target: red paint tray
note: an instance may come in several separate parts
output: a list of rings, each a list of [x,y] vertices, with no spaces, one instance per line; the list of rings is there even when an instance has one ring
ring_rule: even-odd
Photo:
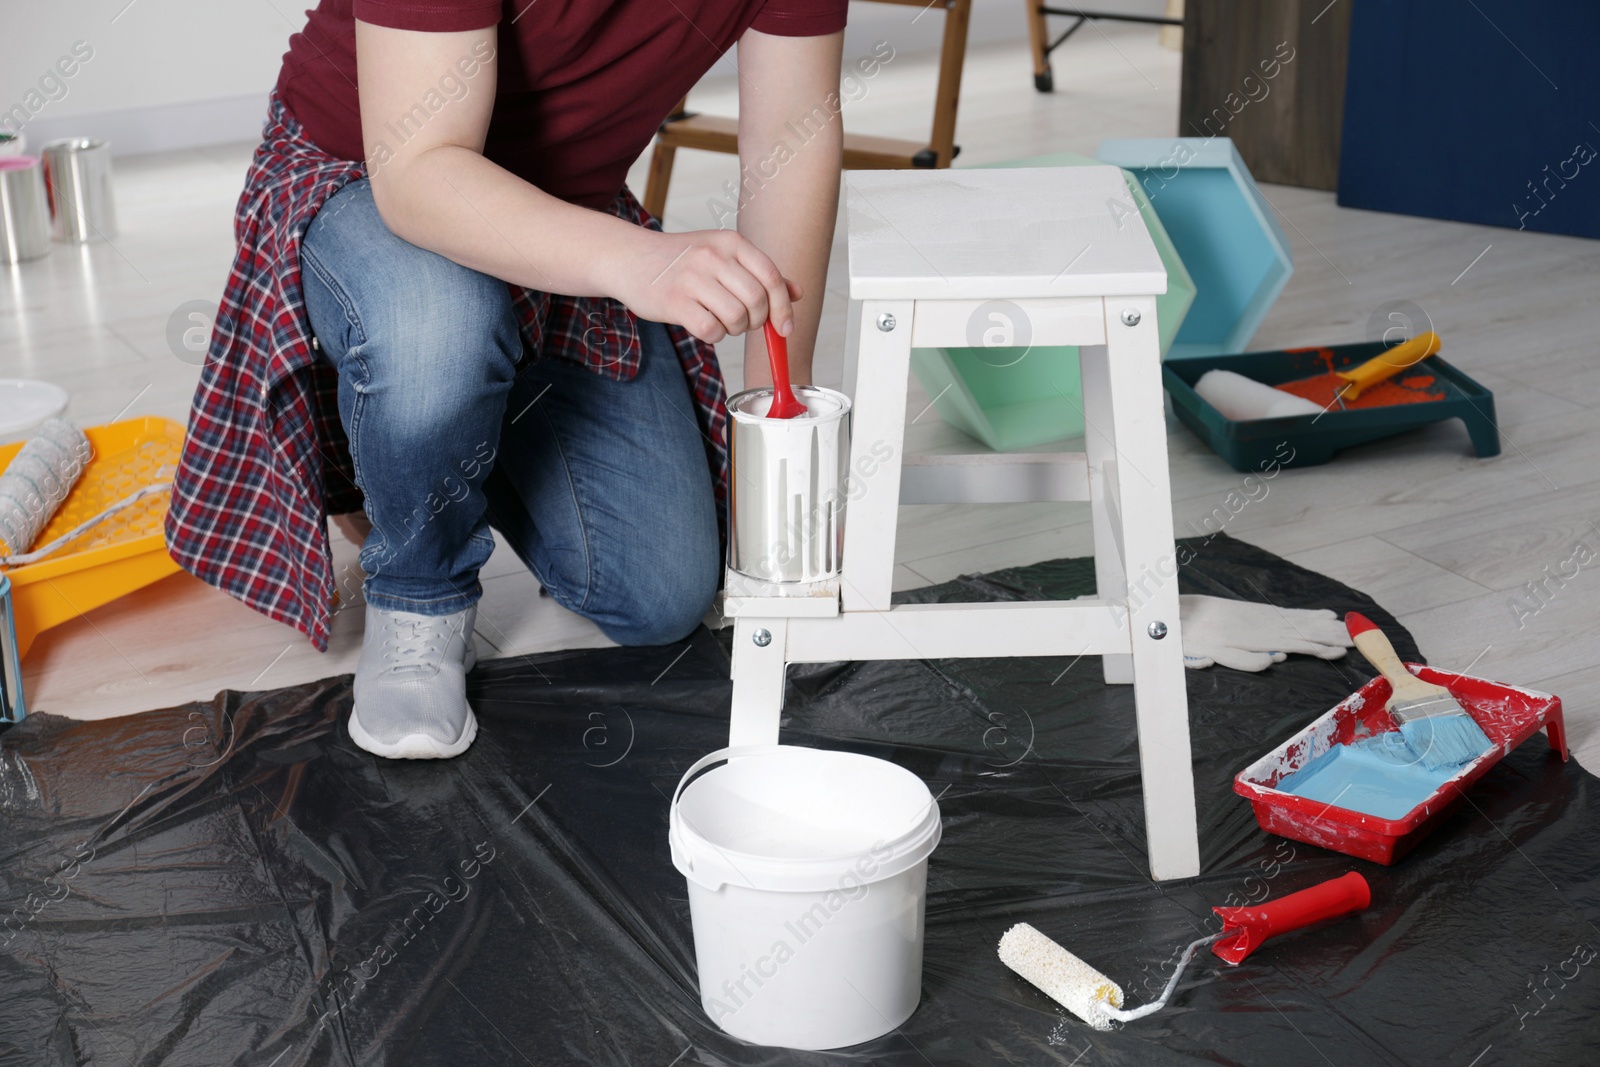
[[[1551,747],[1568,759],[1560,697],[1408,663],[1408,670],[1424,680],[1446,686],[1496,746],[1466,766],[1402,819],[1384,819],[1277,790],[1276,784],[1337,744],[1346,744],[1370,735],[1399,729],[1384,707],[1392,691],[1384,678],[1375,678],[1289,740],[1236,775],[1234,791],[1250,800],[1262,830],[1386,865],[1394,863],[1424,839],[1463,801],[1466,791],[1498,761],[1533,734],[1544,728]]]

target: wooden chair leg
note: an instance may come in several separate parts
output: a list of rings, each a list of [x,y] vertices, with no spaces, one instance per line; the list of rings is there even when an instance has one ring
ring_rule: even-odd
[[[1182,25],[1167,25],[1161,27],[1159,43],[1161,47],[1182,52],[1183,29]],[[1166,6],[1165,13],[1167,17],[1182,20],[1185,16],[1185,5],[1184,0],[1166,0]]]
[[[679,100],[662,125],[663,134],[658,135],[652,155],[642,206],[653,216],[664,224],[664,213],[677,146],[667,143],[663,135],[667,124],[687,116],[688,96]]]
[[[1024,0],[1033,62],[1034,82],[1036,89],[1041,92],[1053,92],[1053,76],[1047,52],[1048,42],[1048,30],[1046,16],[1043,10],[1043,0]]]
[[[942,41],[939,77],[935,95],[934,116],[930,145],[934,154],[933,167],[948,168],[955,155],[954,142],[962,73],[964,64],[970,18],[971,0],[950,0],[946,9],[944,32]]]
[[[658,140],[653,149],[645,193],[642,202],[643,207],[653,216],[664,223],[664,212],[676,151],[675,147],[665,144]]]

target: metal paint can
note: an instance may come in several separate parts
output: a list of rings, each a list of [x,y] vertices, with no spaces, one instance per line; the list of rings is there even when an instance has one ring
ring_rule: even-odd
[[[22,688],[21,656],[17,640],[11,583],[5,573],[0,573],[0,723],[13,723],[21,721],[27,714]]]
[[[40,161],[35,157],[12,155],[0,157],[0,263],[14,264],[44,256],[50,249],[50,224],[47,194]]]
[[[117,232],[113,194],[110,146],[106,141],[84,138],[70,138],[47,143],[42,150],[55,238],[60,241],[79,244],[111,239]]]
[[[727,406],[732,418],[730,520],[730,567],[738,573],[769,582],[811,582],[839,576],[850,445],[850,399],[838,391],[807,385],[794,387],[795,396],[807,407],[807,414],[791,419],[766,419],[774,391],[769,388],[748,390],[731,397]]]

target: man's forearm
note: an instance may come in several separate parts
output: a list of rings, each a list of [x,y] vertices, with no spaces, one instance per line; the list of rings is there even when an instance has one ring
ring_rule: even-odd
[[[618,218],[567,203],[538,189],[468,148],[445,145],[406,162],[404,175],[376,175],[373,189],[386,224],[400,237],[470,268],[536,290],[571,296],[616,295],[608,281],[616,262],[639,247],[640,229]]]
[[[773,262],[737,233],[713,231],[664,234],[552,197],[467,148],[445,145],[410,160],[403,175],[391,174],[373,186],[383,219],[398,236],[470,268],[536,290],[565,295],[612,297],[643,318],[679,325],[711,344],[773,314],[780,326],[790,321],[789,290]]]
[[[791,300],[798,290],[765,252],[738,233],[710,230],[670,234],[650,231],[606,214],[565,203],[482,156],[495,99],[494,27],[452,33],[400,30],[356,21],[356,33],[364,142],[375,201],[385,223],[399,237],[477,271],[534,289],[567,296],[611,296],[645,319],[679,325],[709,344],[759,326],[769,318],[786,334],[793,329]],[[381,116],[399,113],[426,88],[426,72],[450,68],[462,54],[476,57],[478,92],[460,94],[416,135],[392,152],[383,147],[389,128]]]
[[[740,61],[762,60],[749,65],[756,87],[742,86],[739,131],[741,185],[738,230],[774,260],[785,276],[802,284],[803,297],[794,304],[795,328],[788,340],[791,377],[797,382],[810,382],[839,198],[843,136],[838,94],[839,58],[842,36],[793,41],[751,34],[757,40],[740,42]],[[745,339],[745,387],[771,384],[763,332],[752,331]]]
[[[571,205],[534,187],[481,155],[498,83],[495,30],[490,28],[452,33],[420,33],[356,23],[363,136],[374,198],[386,225],[404,240],[479,271],[535,289],[572,296],[609,295],[607,267],[638,243],[637,229],[618,219]],[[458,71],[471,82],[419,132],[393,147],[389,116],[401,114],[426,86],[428,77],[438,70]]]
[[[835,118],[829,128],[798,150],[791,162],[781,168],[777,179],[755,194],[739,212],[739,231],[773,258],[786,277],[800,282],[805,295],[795,303],[795,328],[788,345],[791,374],[795,382],[810,382],[838,203],[840,175],[839,118]],[[770,384],[764,336],[759,330],[746,335],[745,386]]]

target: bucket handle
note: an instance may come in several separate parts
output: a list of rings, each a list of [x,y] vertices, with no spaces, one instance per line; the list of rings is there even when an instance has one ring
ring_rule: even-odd
[[[681,831],[683,821],[679,813],[679,799],[683,791],[693,778],[703,770],[716,763],[748,755],[767,755],[775,753],[785,747],[778,745],[745,745],[724,747],[709,753],[698,760],[686,770],[672,796],[669,808],[669,819],[670,837],[675,838]],[[709,889],[716,890],[723,884],[720,880],[713,886],[701,878],[695,878]],[[694,861],[692,856],[685,856],[684,861],[693,872]]]
[[[787,746],[775,745],[754,745],[730,746],[715,750],[696,761],[683,775],[671,799],[669,811],[669,821],[675,828],[680,822],[678,814],[678,801],[683,791],[692,779],[701,771],[715,763],[747,755],[766,755],[773,754]]]

